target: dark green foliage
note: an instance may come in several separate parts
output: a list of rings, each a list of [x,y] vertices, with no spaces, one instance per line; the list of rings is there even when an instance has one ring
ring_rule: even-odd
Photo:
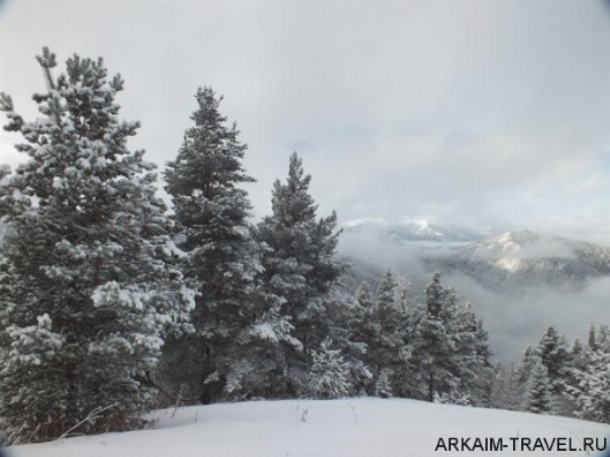
[[[334,213],[327,217],[318,219],[316,215],[317,206],[309,193],[311,176],[304,173],[301,159],[294,153],[290,158],[288,178],[284,184],[276,180],[272,193],[272,214],[264,218],[257,228],[257,239],[263,248],[262,261],[263,271],[260,278],[265,292],[279,300],[278,313],[286,318],[294,327],[291,334],[300,345],[293,344],[286,347],[286,372],[289,394],[293,395],[308,387],[302,384],[311,363],[310,351],[318,348],[326,336],[330,334],[327,305],[329,292],[342,270],[334,258],[339,233],[336,229],[336,217]]]
[[[246,343],[247,333],[257,316],[254,277],[257,270],[257,249],[252,239],[248,221],[250,206],[246,191],[240,188],[241,184],[253,181],[244,171],[241,164],[247,146],[239,142],[236,126],[226,126],[227,120],[219,111],[220,100],[211,88],[205,87],[196,92],[197,109],[191,116],[194,125],[185,131],[183,143],[175,160],[168,163],[165,173],[166,189],[174,204],[175,235],[179,246],[185,253],[181,267],[185,276],[197,282],[199,293],[193,318],[197,331],[196,337],[174,342],[164,359],[165,371],[159,374],[175,391],[178,385],[189,384],[189,396],[199,396],[201,402],[214,401],[226,395],[227,381],[231,376],[239,350],[236,345]],[[197,361],[184,368],[190,372],[186,377],[180,366],[180,352],[189,352]]]
[[[66,61],[66,72],[54,79],[55,56],[45,48],[38,59],[46,78],[47,92],[33,95],[41,117],[33,122],[26,122],[14,112],[11,99],[2,93],[0,107],[10,120],[5,129],[22,133],[25,142],[16,146],[31,159],[3,180],[0,190],[0,214],[9,225],[8,235],[2,244],[3,268],[0,303],[0,418],[12,442],[54,439],[97,408],[109,408],[79,428],[79,433],[129,429],[139,424],[152,392],[140,383],[144,373],[154,368],[166,335],[180,335],[191,329],[185,323],[194,297],[175,265],[179,254],[171,240],[163,202],[155,196],[154,167],[143,160],[143,151],[133,152],[127,149],[127,139],[135,135],[139,124],[119,121],[115,97],[124,85],[119,75],[109,79],[102,60],[83,59],[76,55]]]

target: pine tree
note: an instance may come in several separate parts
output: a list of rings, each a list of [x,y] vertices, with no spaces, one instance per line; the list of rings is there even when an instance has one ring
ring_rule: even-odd
[[[308,354],[319,346],[329,332],[329,320],[325,317],[327,296],[342,270],[334,259],[339,233],[336,229],[336,214],[318,219],[316,215],[317,206],[309,193],[311,176],[304,173],[301,159],[294,153],[290,158],[288,178],[284,184],[276,180],[272,193],[272,215],[265,217],[257,227],[257,239],[263,246],[262,264],[264,268],[261,279],[265,292],[278,298],[282,302],[280,314],[287,317],[294,327],[293,337],[301,343],[303,350],[299,351],[295,346],[287,348],[287,364],[285,372],[289,382],[289,393],[294,394],[307,387],[301,385],[311,361]]]
[[[575,406],[575,414],[578,418],[606,423],[610,422],[610,353],[599,350],[597,351],[591,351],[589,355],[589,361],[587,365],[573,370],[574,383],[568,386],[568,392]]]
[[[455,355],[455,341],[450,330],[454,324],[446,319],[453,314],[450,309],[444,309],[444,305],[453,306],[453,298],[447,299],[447,291],[441,286],[440,275],[436,273],[426,291],[426,305],[415,324],[410,347],[410,360],[411,370],[417,378],[412,381],[417,392],[413,392],[417,397],[433,401],[438,395],[447,394],[454,390],[459,385],[457,361]]]
[[[394,309],[397,309],[396,302],[396,294],[397,284],[391,271],[392,270],[387,270],[382,277],[377,293],[377,307],[381,317],[385,318],[385,314],[391,314]]]
[[[583,369],[587,366],[589,361],[587,355],[587,351],[578,337],[574,342],[570,354],[571,368]]]
[[[353,387],[353,394],[360,395],[372,390],[373,375],[369,363],[369,343],[379,331],[379,325],[374,321],[375,307],[366,282],[361,282],[351,304],[349,297],[345,300],[332,300],[329,307],[329,319],[332,324],[330,330],[337,347],[342,348],[344,359],[349,363],[351,375],[350,382]]]
[[[598,350],[601,350],[605,352],[610,352],[610,328],[605,325],[600,325],[598,335],[597,342]]]
[[[491,386],[490,402],[489,406],[493,408],[512,410],[518,410],[522,407],[519,397],[519,387],[517,373],[513,365],[508,366],[499,362],[495,365]]]
[[[444,288],[440,279],[440,275],[436,272],[426,290],[426,305],[412,307],[398,320],[402,323],[398,332],[401,336],[404,344],[400,351],[400,358],[403,363],[401,374],[401,395],[424,399],[431,401],[454,402],[458,404],[490,405],[493,371],[490,362],[491,353],[489,348],[487,332],[470,304],[463,305],[459,304],[455,290],[451,288]]]
[[[372,319],[377,325],[376,331],[368,342],[369,350],[367,354],[368,364],[371,368],[376,381],[380,378],[382,371],[387,379],[381,384],[389,383],[387,390],[391,392],[398,391],[399,375],[402,363],[400,356],[400,351],[404,344],[399,332],[401,321],[401,317],[396,298],[397,285],[392,273],[389,269],[383,276],[377,293],[375,310]]]
[[[534,350],[530,345],[525,350],[523,355],[521,361],[518,371],[518,378],[521,385],[525,384],[529,378],[533,368],[536,362],[537,356]]]
[[[493,374],[490,362],[490,352],[488,344],[488,336],[483,327],[482,321],[478,320],[471,304],[468,304],[459,311],[456,317],[456,327],[455,331],[457,367],[459,371],[458,376],[460,383],[460,389],[462,393],[467,392],[472,402],[481,405],[489,406],[491,382]]]
[[[538,360],[538,357],[534,349],[529,345],[524,352],[521,361],[517,370],[517,379],[519,395],[519,399],[523,409],[526,407],[529,388],[529,381],[531,377],[533,369]]]
[[[135,135],[139,124],[119,121],[115,97],[124,87],[119,75],[109,79],[101,58],[96,61],[75,55],[66,61],[66,72],[54,79],[55,55],[45,48],[38,60],[46,78],[47,92],[33,95],[42,117],[28,123],[14,111],[10,96],[0,95],[0,108],[8,116],[7,130],[21,133],[26,141],[16,149],[29,155],[31,159],[3,180],[0,192],[0,216],[7,220],[10,231],[1,248],[6,262],[2,282],[4,290],[0,300],[0,416],[11,443],[54,439],[93,411],[104,411],[80,426],[78,433],[128,429],[140,423],[152,392],[142,381],[157,362],[164,337],[190,331],[187,321],[194,295],[174,266],[180,253],[171,242],[163,202],[155,196],[154,167],[143,160],[143,151],[133,152],[127,148],[127,139]]]
[[[413,303],[412,302],[411,291],[412,285],[408,277],[409,276],[404,275],[398,280],[396,290],[395,301],[398,308],[401,312],[406,313],[408,312]]]
[[[566,391],[575,416],[579,418],[606,423],[610,422],[610,347],[607,330],[602,326],[596,335],[595,327],[591,326],[589,343],[585,348],[577,339],[571,351],[570,366],[566,383]]]
[[[351,377],[349,365],[344,359],[341,354],[341,350],[331,348],[333,342],[329,339],[325,339],[321,344],[319,350],[313,351],[312,356],[313,363],[310,375],[310,390],[315,398],[330,399],[344,397],[350,392],[352,387],[350,381]]]
[[[287,389],[286,369],[288,348],[297,351],[302,351],[302,344],[293,335],[294,327],[289,316],[282,314],[280,299],[272,294],[267,294],[258,286],[252,298],[256,306],[253,314],[257,316],[252,324],[244,327],[237,338],[228,357],[230,363],[225,390],[228,398],[235,399],[250,398],[254,397],[261,398],[285,396]]]
[[[439,273],[434,273],[431,283],[427,286],[426,291],[426,308],[427,312],[432,316],[430,317],[438,318],[440,314],[442,309],[442,305],[445,299],[445,289],[442,287]]]
[[[223,396],[226,381],[234,364],[235,345],[241,342],[237,335],[251,323],[256,313],[254,276],[258,269],[257,251],[247,220],[251,208],[246,191],[238,186],[254,181],[244,171],[241,163],[247,146],[239,141],[236,125],[227,126],[227,120],[218,109],[223,97],[217,97],[211,87],[197,89],[196,98],[197,108],[190,117],[194,124],[185,131],[183,142],[175,160],[169,162],[165,172],[166,190],[171,197],[174,206],[176,226],[175,236],[179,241],[179,247],[186,253],[182,266],[185,276],[197,281],[200,290],[194,315],[194,321],[198,332],[197,337],[176,343],[173,353],[193,352],[201,360],[190,367],[181,364],[177,367],[170,365],[166,371],[192,379],[202,390],[194,393],[204,402],[214,401]]]
[[[374,392],[375,396],[382,398],[389,398],[393,396],[393,392],[391,378],[393,375],[393,371],[388,368],[383,368],[379,373],[376,379]]]
[[[558,398],[562,393],[564,388],[566,377],[566,373],[569,361],[569,355],[565,342],[553,327],[549,327],[543,336],[536,349],[542,363],[546,368],[553,396]]]
[[[535,363],[532,370],[528,388],[528,393],[526,406],[526,410],[533,413],[542,414],[550,414],[553,410],[552,396],[551,398],[552,388],[548,376],[547,370],[544,364],[538,359]]]
[[[361,308],[364,312],[370,315],[372,314],[374,305],[372,299],[370,292],[368,283],[366,281],[362,281],[359,285],[357,291],[356,289],[355,298],[356,306]]]
[[[592,324],[590,327],[588,340],[588,344],[589,348],[593,351],[596,351],[598,348],[596,332],[594,325]]]

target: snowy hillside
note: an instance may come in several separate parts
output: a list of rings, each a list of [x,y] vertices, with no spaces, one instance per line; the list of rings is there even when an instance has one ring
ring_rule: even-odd
[[[182,408],[172,418],[172,410],[159,411],[152,415],[160,422],[151,430],[73,438],[60,442],[21,446],[11,449],[10,457],[159,457],[163,456],[198,457],[287,457],[383,457],[404,456],[425,457],[439,455],[434,449],[440,437],[484,437],[503,438],[518,437],[542,438],[561,437],[572,438],[573,444],[579,446],[583,437],[601,437],[610,434],[610,426],[556,417],[432,404],[410,400],[361,398],[329,401],[302,401],[298,400],[251,402]],[[491,455],[554,455],[553,452],[507,452]],[[588,455],[582,452],[563,452],[562,455]],[[474,456],[491,454],[476,451],[467,453]],[[453,452],[439,452],[444,455],[458,455]]]

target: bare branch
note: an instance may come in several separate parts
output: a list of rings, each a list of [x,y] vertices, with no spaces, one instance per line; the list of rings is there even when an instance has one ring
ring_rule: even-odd
[[[93,421],[95,418],[99,416],[104,412],[114,407],[118,406],[118,402],[104,407],[98,407],[94,409],[83,419],[72,427],[65,431],[62,435],[58,437],[55,441],[58,441],[65,438],[73,431],[85,423]]]

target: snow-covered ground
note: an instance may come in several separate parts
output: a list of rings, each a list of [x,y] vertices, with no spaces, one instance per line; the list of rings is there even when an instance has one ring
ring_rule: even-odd
[[[547,455],[592,455],[582,452],[434,452],[435,447],[440,437],[549,437],[571,437],[579,446],[583,437],[601,437],[610,435],[610,426],[563,418],[511,412],[432,404],[410,400],[361,398],[329,401],[298,400],[250,402],[179,408],[173,418],[171,409],[158,411],[151,415],[159,420],[153,429],[67,439],[59,442],[20,446],[10,449],[9,457],[222,457],[394,457],[423,457],[443,455]]]

